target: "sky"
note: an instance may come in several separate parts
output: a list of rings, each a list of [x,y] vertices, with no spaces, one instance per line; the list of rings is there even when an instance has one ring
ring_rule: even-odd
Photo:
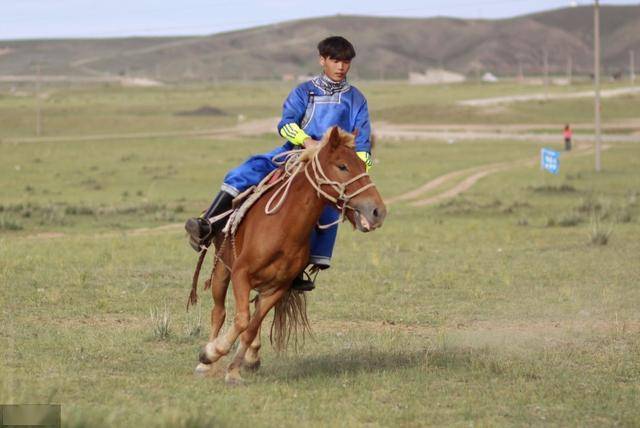
[[[594,1],[582,0],[373,0],[184,0],[177,1],[159,0],[109,0],[100,2],[84,0],[0,0],[0,40],[43,38],[106,38],[131,36],[186,35],[204,35],[297,19],[340,14],[416,17],[449,16],[453,17],[489,19],[510,17],[545,10],[576,5],[591,5]],[[640,5],[640,0],[601,0],[601,4]]]

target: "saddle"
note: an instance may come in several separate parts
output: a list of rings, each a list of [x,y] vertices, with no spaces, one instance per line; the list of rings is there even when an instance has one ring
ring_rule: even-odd
[[[222,231],[224,235],[235,235],[237,229],[248,211],[261,196],[281,181],[284,176],[284,170],[282,167],[270,172],[257,186],[252,186],[237,196],[232,202],[232,211],[226,224]]]

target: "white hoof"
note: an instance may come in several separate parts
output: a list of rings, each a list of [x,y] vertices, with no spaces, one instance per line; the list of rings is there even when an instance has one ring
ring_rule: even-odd
[[[240,386],[244,385],[244,380],[238,375],[240,374],[231,373],[227,373],[225,376],[225,384],[228,386],[233,387]]]
[[[212,366],[211,364],[207,364],[199,363],[196,367],[194,371],[194,375],[201,377],[207,376],[211,371],[212,370]]]

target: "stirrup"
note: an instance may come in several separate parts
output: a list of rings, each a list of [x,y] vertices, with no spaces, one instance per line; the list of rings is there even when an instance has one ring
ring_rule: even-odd
[[[210,246],[215,233],[211,224],[201,218],[189,218],[185,224],[185,229],[187,232],[189,239],[189,244],[195,251],[199,252]],[[205,226],[204,223],[208,224],[209,231],[207,232],[203,229],[208,226]]]
[[[293,280],[292,284],[291,289],[299,292],[303,292],[312,291],[315,287],[315,283],[318,273],[320,269],[317,269],[316,266],[313,266],[309,269],[310,273],[304,270]]]

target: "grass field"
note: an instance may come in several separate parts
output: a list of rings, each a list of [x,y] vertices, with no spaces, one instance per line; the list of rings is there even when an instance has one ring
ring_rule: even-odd
[[[317,289],[309,295],[313,336],[301,351],[278,355],[267,345],[263,347],[263,366],[257,374],[246,373],[247,385],[231,389],[217,378],[199,379],[191,374],[208,332],[209,297],[202,293],[199,305],[188,313],[184,310],[195,257],[179,224],[205,206],[226,171],[249,155],[275,146],[273,135],[229,139],[179,138],[15,144],[0,143],[0,277],[2,302],[0,340],[0,403],[61,403],[64,426],[427,426],[640,426],[640,263],[640,144],[613,142],[603,154],[604,171],[593,173],[593,155],[563,157],[560,176],[545,175],[536,166],[520,166],[484,177],[465,193],[433,206],[415,207],[408,203],[393,204],[383,229],[364,235],[342,225],[332,268],[320,275]],[[76,89],[56,92],[47,100],[46,136],[224,127],[235,123],[235,114],[268,118],[279,111],[268,99],[285,95],[285,86],[273,88],[222,87],[203,91],[192,87],[148,90]],[[534,158],[542,145],[519,141],[396,141],[380,140],[372,175],[386,199],[401,194],[447,172],[503,161]],[[560,111],[569,111],[578,120],[589,121],[588,99],[529,107],[515,104],[498,114],[507,123],[555,123]],[[401,117],[402,105],[417,105],[422,97],[414,88],[364,85],[371,94],[370,105],[377,120]],[[2,138],[32,136],[30,101],[5,95],[0,98]],[[511,87],[453,87],[450,100],[516,93]],[[173,111],[193,109],[208,103],[231,113],[218,118],[174,117]],[[157,339],[150,311],[166,309],[171,319],[167,338]],[[624,98],[606,101],[618,119],[632,117],[638,103]],[[454,107],[445,93],[422,88],[435,101],[422,103],[427,112]],[[413,123],[465,123],[461,116],[423,116],[411,109]],[[605,246],[590,243],[596,231],[609,236]]]
[[[279,116],[282,102],[292,84],[276,82],[220,85],[171,86],[150,88],[123,88],[116,86],[58,88],[45,86],[41,91],[42,136],[71,136],[131,132],[159,132],[207,130],[236,124],[238,115],[251,119]],[[399,123],[450,124],[536,124],[593,122],[593,102],[587,99],[523,102],[505,106],[478,108],[456,105],[457,101],[489,97],[543,93],[542,85],[517,85],[513,83],[481,84],[473,83],[436,86],[409,85],[395,82],[379,83],[362,82],[359,86],[367,95],[373,120]],[[0,139],[33,136],[35,132],[35,115],[37,103],[31,87],[24,87],[17,96],[6,89],[0,91],[0,116],[2,120]],[[623,119],[634,119],[640,116],[640,95],[636,94],[605,100],[603,111],[605,123]],[[221,109],[223,114],[218,116],[183,116],[176,113],[194,110],[207,105]],[[586,91],[592,88],[584,83],[570,86],[550,86],[549,94]],[[604,89],[621,87],[619,83],[604,84]]]

